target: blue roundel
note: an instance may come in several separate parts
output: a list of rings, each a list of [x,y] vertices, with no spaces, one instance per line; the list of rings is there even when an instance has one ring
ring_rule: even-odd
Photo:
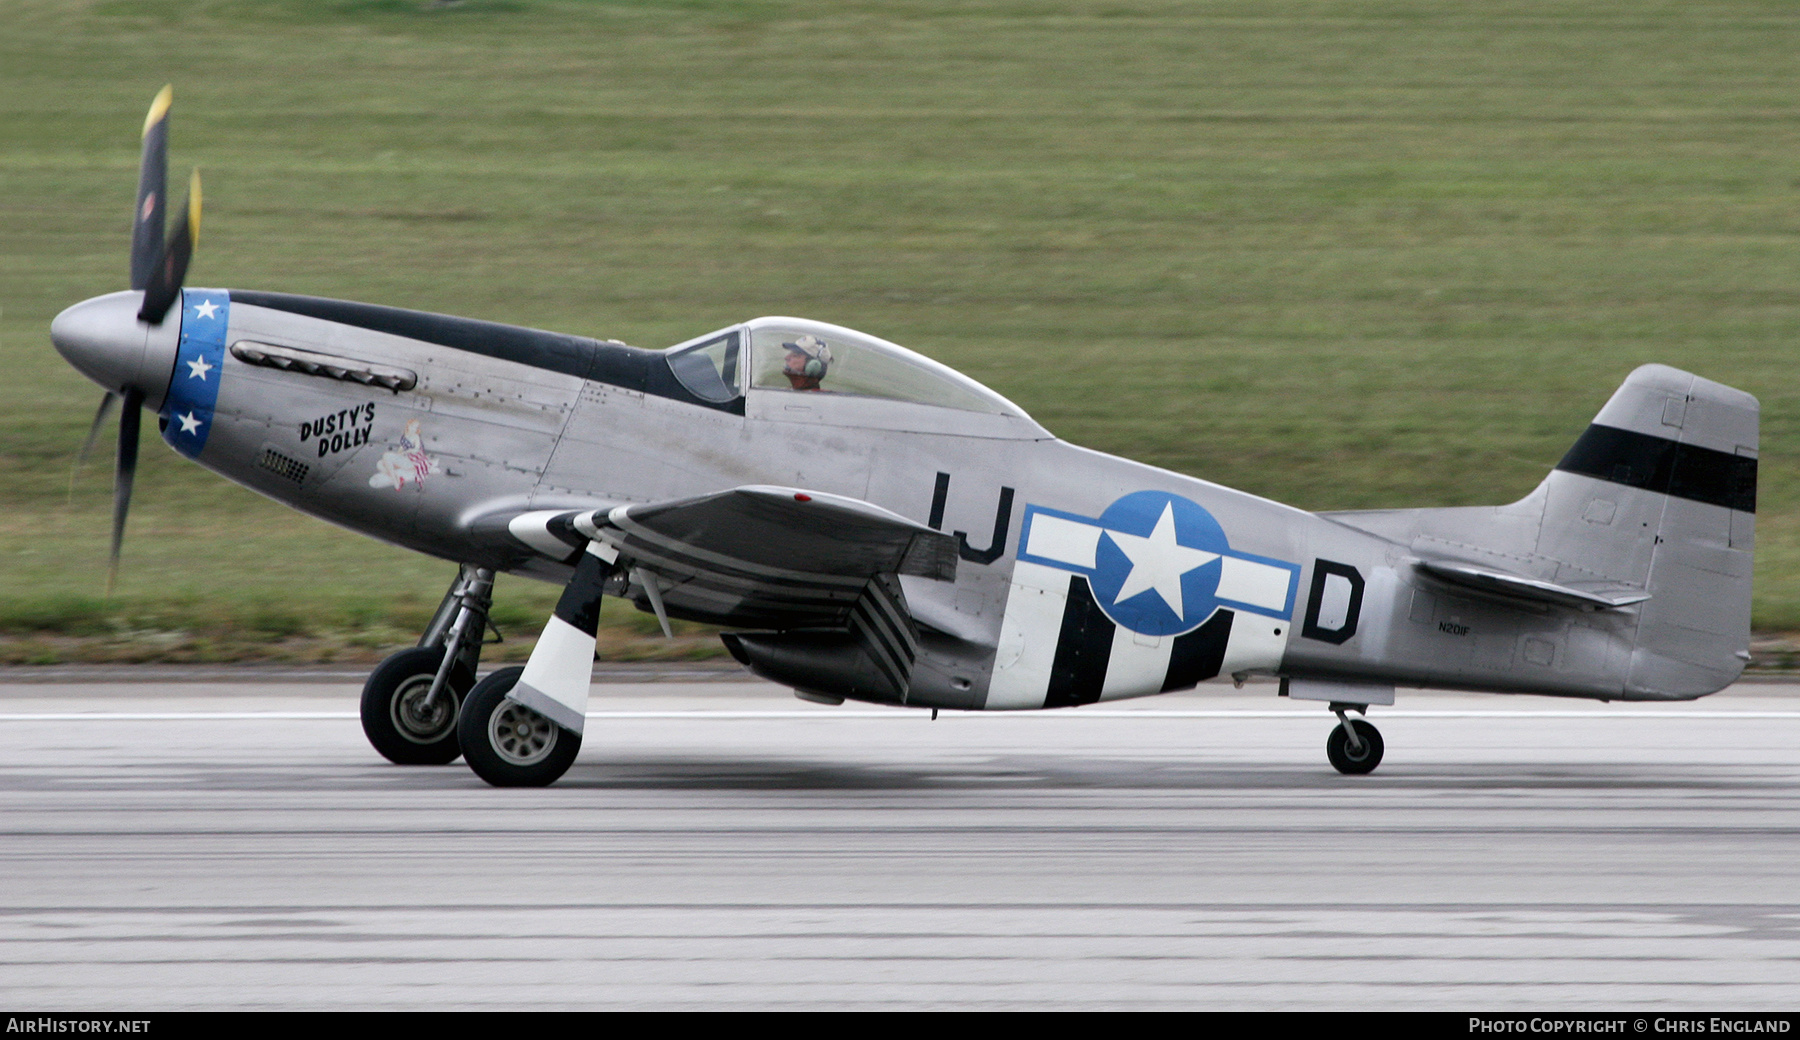
[[[1218,556],[1229,549],[1222,527],[1204,508],[1185,498],[1161,491],[1142,491],[1123,496],[1106,509],[1098,521],[1107,531],[1099,540],[1090,586],[1098,605],[1114,622],[1136,632],[1151,635],[1173,635],[1195,629],[1214,612],[1222,567]]]

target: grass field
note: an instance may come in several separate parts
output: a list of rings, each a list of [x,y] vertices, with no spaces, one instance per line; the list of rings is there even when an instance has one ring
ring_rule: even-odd
[[[795,313],[867,329],[953,364],[1009,395],[1062,437],[1315,509],[1507,502],[1533,487],[1635,364],[1662,360],[1756,392],[1764,406],[1756,619],[1762,629],[1800,629],[1800,366],[1800,7],[1788,2],[916,2],[347,2],[343,0],[7,0],[0,16],[0,626],[0,659],[363,655],[409,640],[451,575],[445,568],[290,513],[184,463],[148,436],[119,592],[102,598],[111,465],[103,452],[70,492],[70,461],[100,395],[49,348],[47,322],[68,303],[123,286],[138,129],[156,87],[176,83],[173,169],[204,168],[207,220],[190,283],[335,295],[661,345],[758,313]],[[501,624],[534,629],[556,590],[502,580]],[[698,635],[667,648],[630,642],[647,621],[619,618],[618,653],[707,653]]]

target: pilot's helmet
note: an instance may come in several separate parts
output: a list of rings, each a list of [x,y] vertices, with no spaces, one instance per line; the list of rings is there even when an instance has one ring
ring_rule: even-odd
[[[831,350],[825,342],[810,334],[803,334],[793,341],[784,342],[783,346],[787,351],[798,354],[804,357],[803,375],[810,378],[822,378],[826,373],[832,360]]]

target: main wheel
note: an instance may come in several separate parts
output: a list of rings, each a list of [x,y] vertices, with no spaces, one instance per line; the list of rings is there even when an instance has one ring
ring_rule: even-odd
[[[1384,744],[1381,736],[1375,726],[1365,720],[1348,718],[1347,723],[1355,727],[1355,731],[1362,744],[1361,749],[1352,748],[1344,724],[1335,727],[1327,739],[1327,755],[1332,765],[1341,773],[1354,775],[1369,774],[1380,764],[1384,751]]]
[[[456,735],[457,710],[474,684],[474,677],[460,663],[453,666],[444,689],[431,705],[425,703],[442,658],[443,648],[419,647],[396,652],[376,667],[366,681],[361,702],[361,721],[368,740],[375,749],[392,762],[404,765],[439,765],[453,762],[461,753]]]
[[[457,736],[466,762],[485,782],[498,787],[547,786],[562,776],[578,756],[582,736],[505,696],[516,684],[524,669],[516,666],[498,670],[480,681],[470,692],[457,725]]]

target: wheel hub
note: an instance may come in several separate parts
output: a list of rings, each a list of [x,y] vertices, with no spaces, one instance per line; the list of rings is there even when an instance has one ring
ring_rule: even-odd
[[[391,717],[397,732],[414,743],[427,744],[440,740],[453,728],[456,718],[456,697],[447,687],[430,705],[426,703],[434,679],[434,675],[422,674],[410,678],[400,685],[391,701]]]
[[[559,727],[546,717],[516,702],[506,701],[490,715],[489,726],[490,743],[496,753],[505,761],[516,766],[532,766],[547,758],[556,745]]]

